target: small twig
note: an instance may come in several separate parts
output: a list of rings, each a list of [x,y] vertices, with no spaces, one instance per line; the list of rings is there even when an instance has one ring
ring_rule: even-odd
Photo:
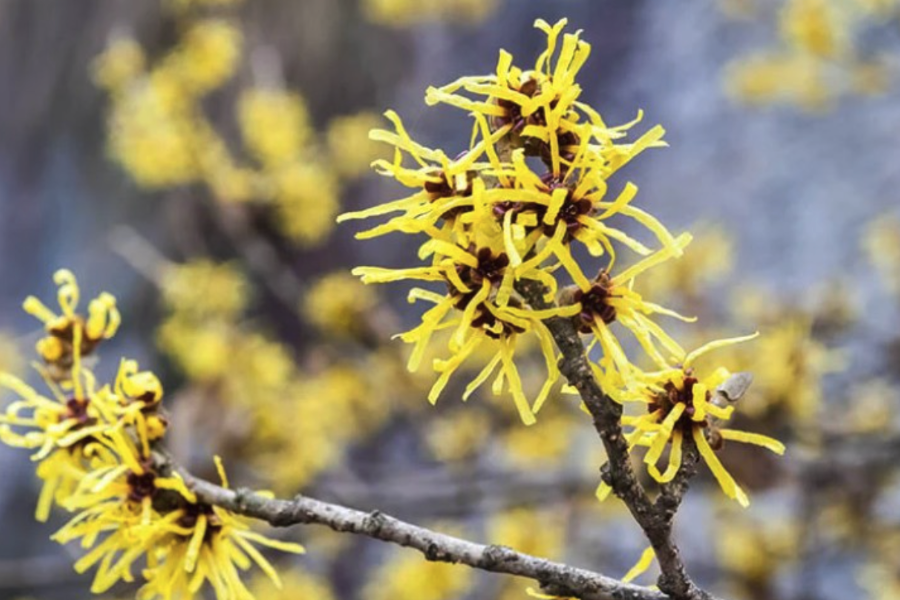
[[[264,285],[283,306],[292,312],[296,312],[300,299],[304,297],[305,287],[299,278],[282,259],[270,241],[259,235],[248,222],[246,212],[243,206],[232,206],[216,201],[209,211],[219,227],[252,272],[259,276]]]
[[[113,251],[120,256],[138,273],[159,286],[163,271],[170,262],[161,252],[134,229],[125,225],[120,225],[113,228],[108,235],[108,244]]]

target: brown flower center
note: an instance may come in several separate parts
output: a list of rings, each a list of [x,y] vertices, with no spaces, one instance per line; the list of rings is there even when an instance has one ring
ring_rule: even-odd
[[[96,423],[97,419],[89,414],[88,410],[90,403],[90,399],[80,399],[72,397],[66,403],[66,408],[65,412],[61,414],[59,418],[60,422],[71,420],[76,422],[72,429],[78,429],[90,426]]]
[[[479,264],[475,267],[467,265],[457,265],[456,270],[460,279],[471,291],[462,293],[451,282],[447,282],[448,289],[451,296],[455,298],[454,307],[461,310],[465,310],[481,289],[485,281],[489,282],[494,290],[500,285],[504,277],[506,268],[509,264],[509,258],[505,253],[501,252],[495,255],[490,248],[481,248],[476,250],[474,246],[470,246],[469,253],[475,255]],[[483,329],[489,337],[498,338],[515,333],[522,333],[523,329],[505,321],[500,320],[483,304],[475,308],[475,315],[471,324],[475,329]],[[521,306],[515,299],[510,299],[510,306]],[[498,321],[502,327],[502,331],[497,331]]]
[[[550,224],[543,223],[543,218],[546,213],[546,207],[541,206],[538,212],[538,218],[544,230],[545,235],[552,236],[555,232],[559,222],[564,222],[566,227],[564,242],[568,243],[572,240],[576,232],[584,226],[580,221],[581,217],[590,214],[593,209],[593,203],[586,199],[576,199],[572,188],[562,183],[550,173],[546,173],[542,178],[549,193],[561,188],[567,188],[567,194],[554,223]]]
[[[601,271],[592,287],[587,291],[578,290],[574,295],[575,302],[581,303],[582,310],[579,314],[579,330],[583,333],[590,333],[594,324],[598,319],[607,325],[615,321],[617,315],[615,307],[610,304],[610,299],[616,297],[613,293],[613,285],[607,271]]]
[[[496,100],[498,106],[505,110],[505,114],[492,117],[492,125],[496,130],[510,123],[513,125],[512,131],[518,133],[526,126],[526,119],[522,114],[522,106],[514,101],[500,98]],[[517,91],[522,94],[530,98],[534,96],[539,90],[539,86],[537,80],[531,79],[524,82]]]
[[[473,171],[467,172],[465,176],[466,186],[462,189],[458,189],[456,181],[442,170],[435,169],[430,175],[438,178],[440,181],[426,181],[423,185],[424,190],[429,194],[429,200],[432,202],[445,198],[460,197],[468,197],[472,195],[473,189],[473,181],[477,174]],[[444,211],[441,215],[441,219],[451,219],[470,209],[467,207],[456,207]]]
[[[157,489],[155,485],[156,474],[151,470],[147,469],[143,474],[138,474],[134,472],[129,472],[126,479],[129,488],[128,499],[138,503],[145,499],[154,495]]]
[[[664,392],[658,394],[653,397],[648,405],[648,412],[662,411],[661,421],[679,404],[685,405],[685,409],[675,425],[681,427],[685,435],[689,435],[693,426],[708,428],[710,424],[706,418],[701,421],[693,421],[692,417],[697,413],[694,405],[693,390],[698,381],[692,374],[691,370],[687,369],[683,380],[682,389],[678,389],[673,382],[667,382],[664,387]],[[708,401],[711,394],[707,389],[706,400]]]
[[[193,504],[189,503],[183,508],[184,514],[178,521],[178,525],[187,529],[193,529],[196,525],[201,515],[207,516],[207,527],[203,542],[210,542],[212,537],[222,529],[222,524],[220,519],[214,511],[212,506],[204,503]]]

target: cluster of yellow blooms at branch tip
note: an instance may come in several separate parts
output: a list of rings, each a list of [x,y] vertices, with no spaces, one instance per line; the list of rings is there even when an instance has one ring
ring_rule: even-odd
[[[541,408],[559,384],[558,353],[545,320],[568,318],[586,338],[595,374],[614,402],[643,408],[646,414],[622,419],[631,448],[645,447],[648,473],[661,484],[672,480],[680,467],[684,438],[691,438],[727,495],[746,505],[746,496],[714,454],[726,439],[760,445],[780,454],[784,446],[765,436],[717,427],[716,421],[728,419],[734,407],[719,405],[715,389],[731,375],[722,368],[703,378],[693,372],[692,360],[709,350],[751,339],[756,335],[712,342],[689,354],[656,321],[665,318],[694,321],[639,295],[635,281],[681,257],[692,235],[674,235],[652,215],[634,205],[638,187],[629,182],[613,192],[610,178],[647,149],[665,146],[663,128],[658,125],[627,141],[642,115],[624,125],[609,127],[598,112],[581,100],[582,90],[575,79],[590,55],[591,46],[576,33],[564,33],[565,19],[551,25],[539,19],[534,25],[546,36],[546,48],[530,68],[517,67],[511,54],[501,50],[495,73],[466,77],[426,91],[425,103],[463,110],[471,119],[471,142],[461,153],[428,148],[415,141],[396,112],[385,112],[392,129],[374,129],[369,137],[393,147],[394,159],[374,161],[376,171],[409,189],[409,194],[390,202],[340,216],[339,221],[381,217],[384,221],[357,234],[362,239],[397,233],[421,236],[420,265],[398,269],[364,266],[353,270],[366,284],[410,280],[428,285],[410,290],[409,301],[429,303],[420,324],[398,337],[413,346],[408,369],[419,370],[431,344],[445,343],[444,353],[430,364],[437,376],[428,399],[433,403],[449,388],[466,400],[489,379],[494,395],[509,394],[524,424],[534,423]],[[517,352],[526,338],[535,339],[547,365],[543,384],[533,397],[527,393],[517,365]],[[450,378],[467,361],[486,361],[480,371],[464,388],[454,387]],[[634,343],[621,335],[626,330],[657,370],[647,373],[628,355]],[[623,247],[639,258],[623,269],[618,265],[617,255]],[[668,464],[663,470],[656,466],[668,448]]]
[[[46,335],[36,343],[41,362],[34,365],[50,392],[46,396],[11,374],[0,373],[0,387],[15,396],[0,413],[0,441],[7,445],[30,450],[43,486],[36,509],[37,520],[46,521],[55,505],[71,514],[70,520],[52,536],[59,543],[77,542],[85,552],[74,565],[79,573],[95,568],[92,592],[102,594],[119,582],[133,582],[139,575],[145,582],[138,593],[140,600],[197,598],[208,583],[219,600],[253,600],[239,573],[255,563],[277,583],[278,576],[257,545],[300,554],[302,546],[272,540],[251,531],[247,520],[199,500],[157,447],[166,434],[168,422],[161,409],[163,387],[154,373],[141,370],[135,360],[122,359],[114,382],[100,385],[85,361],[103,341],[115,335],[120,319],[114,297],[104,292],[88,304],[87,315],[78,313],[80,289],[71,271],[57,271],[59,315],[33,296],[25,300],[24,309],[44,323]],[[228,485],[220,461],[216,460],[224,485]]]

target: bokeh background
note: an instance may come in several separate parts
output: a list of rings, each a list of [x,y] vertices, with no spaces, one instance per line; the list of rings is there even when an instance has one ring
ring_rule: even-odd
[[[96,368],[108,378],[124,354],[161,374],[173,425],[173,451],[197,473],[214,477],[211,455],[222,454],[234,481],[287,495],[301,492],[427,524],[622,577],[645,547],[639,530],[615,499],[600,505],[594,497],[603,450],[571,396],[552,397],[535,427],[524,428],[508,405],[486,394],[461,405],[458,388],[449,390],[435,409],[425,401],[431,375],[405,372],[406,349],[389,336],[414,323],[418,312],[404,301],[406,286],[366,289],[348,275],[352,265],[410,265],[416,240],[355,241],[356,224],[335,226],[337,213],[399,197],[402,191],[366,170],[382,150],[365,138],[387,107],[397,110],[416,139],[454,154],[469,143],[464,118],[423,104],[425,87],[493,70],[499,47],[528,65],[544,44],[532,21],[566,18],[594,48],[581,77],[583,97],[614,125],[645,111],[641,128],[664,124],[670,148],[646,152],[619,175],[641,187],[638,202],[675,231],[690,230],[698,238],[680,263],[645,284],[658,301],[701,317],[700,325],[680,332],[686,344],[759,330],[761,339],[721,358],[733,369],[753,371],[757,382],[742,403],[740,425],[780,437],[790,449],[779,461],[756,449],[726,447],[722,459],[752,494],[749,510],[726,503],[707,473],[696,482],[678,518],[678,537],[697,582],[732,599],[900,598],[900,493],[895,472],[900,453],[897,425],[900,295],[900,104],[895,86],[900,49],[900,8],[894,0],[627,0],[143,0],[1,0],[0,10],[0,368],[25,373],[40,326],[19,310],[27,293],[52,300],[52,272],[63,266],[75,271],[88,298],[104,289],[116,294],[126,322]],[[484,600],[526,598],[524,582],[421,561],[414,553],[309,528],[279,534],[303,541],[310,554],[284,562],[285,591],[255,581],[257,598]],[[78,548],[57,546],[48,539],[65,515],[41,526],[32,520],[38,485],[26,453],[0,448],[0,599],[88,599],[91,578],[71,570]],[[134,589],[121,588],[107,598],[134,598]]]

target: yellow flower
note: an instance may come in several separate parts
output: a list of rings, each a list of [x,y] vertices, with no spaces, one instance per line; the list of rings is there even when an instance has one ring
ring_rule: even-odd
[[[144,73],[146,66],[146,58],[142,48],[135,40],[128,38],[116,39],[95,61],[92,68],[94,80],[101,86],[114,93],[118,93]]]
[[[242,37],[240,30],[232,23],[224,19],[213,19],[209,18],[191,23],[181,40],[179,46],[167,56],[163,64],[159,68],[163,71],[169,71],[177,77],[184,91],[192,94],[201,95],[220,87],[235,73],[241,53]]]
[[[789,0],[781,10],[780,23],[783,37],[799,49],[819,57],[831,58],[846,52],[848,45],[847,30],[839,9],[829,0]]]
[[[343,176],[354,178],[363,175],[368,169],[373,161],[385,155],[381,146],[369,138],[368,132],[378,127],[380,120],[376,113],[366,112],[358,113],[333,119],[329,122],[326,137],[327,144],[334,169]]]
[[[293,240],[303,245],[310,246],[321,243],[328,237],[334,226],[334,220],[339,210],[339,198],[340,188],[336,179],[326,166],[313,160],[303,160],[288,164],[273,174],[274,196],[274,208],[278,218],[276,222],[281,231]]]
[[[53,393],[53,399],[45,397],[19,379],[5,373],[0,373],[0,387],[13,391],[19,398],[7,406],[5,411],[0,417],[0,432],[5,443],[12,446],[35,450],[33,460],[42,460],[58,449],[68,448],[103,430],[113,422],[117,403],[112,395],[105,390],[97,394],[91,373],[82,369],[77,359],[72,371],[73,394],[69,396],[56,384],[47,377],[47,385]]]
[[[0,388],[12,391],[18,398],[7,405],[0,417],[0,441],[10,446],[34,450],[33,460],[40,461],[35,473],[44,481],[35,516],[45,522],[54,503],[76,514],[53,536],[60,544],[78,540],[87,553],[74,564],[78,573],[97,567],[91,591],[101,594],[120,582],[134,582],[133,567],[141,560],[148,567],[141,573],[147,581],[138,596],[145,599],[186,600],[195,596],[208,580],[220,600],[253,599],[237,573],[256,563],[278,585],[278,575],[255,546],[260,545],[291,552],[303,552],[302,546],[272,540],[251,531],[247,521],[220,508],[200,503],[168,463],[160,463],[150,444],[164,436],[167,422],[158,412],[163,392],[159,379],[150,371],[141,371],[136,361],[122,359],[114,383],[98,387],[94,374],[82,365],[84,341],[96,342],[113,334],[119,319],[112,296],[101,296],[89,305],[86,319],[76,313],[80,293],[73,274],[62,270],[56,276],[62,313],[59,317],[33,297],[25,301],[25,309],[45,322],[51,335],[62,336],[70,347],[71,359],[64,376],[55,381],[43,366],[36,366],[52,393],[49,399],[9,373],[0,373]],[[283,384],[283,378],[263,368],[263,374],[252,373],[263,384]],[[247,342],[265,364],[276,363],[270,356],[252,347],[252,339]],[[224,486],[228,484],[220,460],[216,460]],[[240,361],[245,368],[258,368],[252,361]]]
[[[89,303],[87,317],[77,314],[77,310],[80,298],[80,289],[74,276],[70,271],[63,269],[55,273],[54,280],[58,287],[57,297],[62,314],[56,314],[34,296],[29,296],[23,303],[24,311],[42,321],[48,335],[37,342],[36,348],[38,353],[50,368],[50,374],[56,379],[65,378],[65,375],[72,367],[77,355],[84,356],[91,354],[102,341],[111,338],[116,332],[120,323],[120,315],[116,307],[116,299],[110,294],[103,292]]]
[[[473,577],[473,570],[441,562],[430,562],[422,561],[420,556],[409,553],[395,553],[390,560],[378,568],[364,589],[361,597],[367,600],[454,600],[465,596],[471,585]]]
[[[86,452],[88,469],[80,479],[76,488],[61,502],[64,507],[77,514],[52,537],[62,545],[80,539],[82,548],[91,550],[75,563],[75,570],[81,574],[96,566],[97,570],[91,589],[93,593],[103,593],[120,581],[133,582],[132,566],[147,554],[153,559],[157,547],[175,528],[178,514],[160,514],[155,507],[169,502],[194,501],[194,497],[177,474],[169,477],[161,476],[154,470],[149,453],[142,451],[125,436],[120,436],[115,441],[101,437],[88,445]],[[162,498],[173,492],[175,496]]]
[[[253,596],[262,600],[336,600],[334,591],[326,580],[292,566],[291,571],[282,576],[282,584],[279,590],[267,577],[257,576],[251,580],[250,591]]]
[[[310,140],[312,133],[310,119],[303,99],[295,93],[277,89],[256,89],[243,90],[238,102],[238,119],[243,139],[254,156],[260,163],[268,167],[274,167],[295,160],[303,151]]]
[[[427,430],[424,439],[433,456],[439,460],[451,463],[461,461],[479,454],[483,448],[486,441],[490,439],[492,430],[490,420],[487,414],[479,411],[471,410],[467,411],[459,411],[429,419],[426,425]],[[524,428],[516,427],[514,431],[534,431],[534,428]]]
[[[524,70],[512,64],[513,56],[501,50],[495,75],[464,77],[440,88],[429,87],[425,100],[429,105],[445,103],[489,119],[492,127],[500,132],[508,128],[517,144],[516,136],[522,136],[521,142],[527,155],[541,157],[555,179],[561,179],[564,172],[582,162],[602,164],[611,173],[645,148],[661,144],[663,129],[657,126],[633,144],[617,147],[613,142],[635,123],[609,128],[598,113],[585,104],[577,101],[582,91],[575,78],[590,54],[591,45],[579,39],[579,34],[564,34],[558,49],[560,35],[567,22],[564,18],[552,26],[539,18],[534,25],[547,35],[547,49],[538,56],[533,69]],[[481,100],[459,94],[462,90]]]
[[[386,111],[385,116],[395,127],[395,132],[377,129],[370,131],[370,139],[394,145],[395,151],[393,162],[381,159],[375,161],[373,165],[379,174],[390,177],[406,187],[417,190],[412,195],[367,209],[343,214],[338,219],[338,223],[353,219],[363,219],[398,212],[404,213],[393,217],[386,223],[357,234],[357,239],[366,239],[397,231],[410,234],[424,232],[435,234],[438,230],[437,224],[442,221],[452,224],[460,213],[472,210],[473,202],[474,182],[479,171],[490,168],[492,163],[478,161],[487,154],[494,152],[493,143],[507,132],[508,128],[502,129],[484,141],[475,144],[458,158],[450,160],[443,151],[430,149],[414,141],[407,132],[399,116],[393,111]],[[403,165],[404,152],[415,161],[417,166],[410,168]]]
[[[245,277],[235,265],[228,263],[216,263],[203,259],[197,259],[186,263],[169,265],[162,271],[161,290],[164,302],[168,305],[169,309],[196,319],[213,318],[234,319],[246,309],[249,301],[249,287]]]
[[[709,286],[724,279],[731,272],[733,265],[734,246],[732,236],[720,226],[706,223],[699,223],[689,228],[694,234],[690,245],[685,248],[685,254],[680,260],[667,262],[665,269],[657,269],[651,277],[646,277],[635,281],[635,289],[643,295],[650,297],[664,297],[677,295],[687,303],[696,304],[701,303],[703,294]]]
[[[362,277],[364,283],[379,283],[408,279],[443,282],[448,288],[445,295],[419,288],[412,289],[409,294],[409,302],[423,300],[435,305],[422,316],[422,324],[400,336],[405,342],[416,344],[407,366],[411,372],[418,369],[428,344],[435,332],[445,329],[452,329],[449,347],[451,354],[447,360],[435,359],[433,367],[440,374],[428,397],[430,402],[435,403],[454,372],[480,347],[487,346],[493,350],[493,356],[485,367],[468,385],[463,395],[465,400],[495,372],[499,371],[491,389],[496,395],[507,389],[512,396],[523,422],[530,424],[535,422],[534,413],[540,408],[559,376],[552,339],[542,320],[551,316],[576,314],[577,306],[537,311],[527,309],[513,288],[514,274],[507,254],[488,246],[463,248],[440,239],[433,239],[425,243],[419,253],[423,258],[434,254],[432,266],[395,270],[372,267],[357,267],[353,273]],[[547,369],[547,378],[533,405],[526,399],[519,372],[513,359],[519,335],[534,333],[540,342]],[[522,273],[526,279],[531,273]]]
[[[108,126],[110,151],[113,157],[134,179],[138,185],[152,189],[185,184],[195,180],[199,175],[200,170],[195,150],[197,145],[191,134],[195,131],[193,117],[187,109],[182,89],[179,82],[169,74],[154,74],[149,77],[140,79],[126,88],[120,97],[113,104]]]
[[[725,494],[746,507],[749,503],[747,496],[719,461],[715,453],[728,440],[762,446],[778,454],[785,452],[783,444],[764,435],[720,427],[715,421],[730,419],[734,407],[721,405],[712,392],[732,375],[725,368],[719,368],[704,378],[696,376],[692,363],[708,351],[755,338],[755,334],[751,336],[713,341],[688,354],[679,368],[644,374],[634,373],[624,383],[609,374],[605,375],[604,387],[614,399],[621,403],[635,403],[646,406],[646,414],[622,417],[629,447],[642,446],[647,448],[644,459],[649,474],[659,483],[667,483],[674,478],[681,466],[683,444],[685,436],[690,436]],[[660,471],[657,465],[666,447],[670,446],[668,463],[664,471]],[[604,482],[598,489],[598,497],[604,498],[611,489]]]
[[[255,564],[270,578],[277,587],[281,586],[280,578],[272,565],[260,552],[257,545],[300,555],[306,551],[298,544],[274,540],[252,531],[248,520],[215,506],[188,501],[185,505],[165,515],[167,522],[171,522],[167,538],[158,544],[156,554],[144,575],[148,582],[138,591],[138,600],[178,600],[195,597],[208,582],[219,600],[254,600],[253,596],[241,579],[240,573]],[[224,485],[228,488],[221,461],[216,460]]]
[[[750,56],[732,65],[729,71],[727,85],[731,93],[740,100],[752,104],[764,104],[774,102],[791,102],[812,111],[819,111],[826,107],[834,92],[827,87],[824,67],[819,60],[802,54],[778,53]]]
[[[540,20],[535,25],[547,35],[547,48],[538,58],[533,69],[524,71],[512,65],[512,56],[502,51],[496,75],[463,78],[441,88],[428,88],[426,103],[445,103],[469,111],[475,120],[469,149],[451,160],[443,151],[426,148],[413,140],[394,111],[385,112],[395,131],[373,130],[371,137],[395,147],[394,161],[380,160],[373,164],[379,172],[414,190],[412,195],[361,211],[341,215],[339,221],[395,214],[386,222],[356,235],[364,239],[395,231],[429,236],[418,252],[421,260],[433,256],[431,266],[393,270],[363,267],[354,270],[367,283],[409,279],[446,284],[447,294],[416,288],[409,294],[410,301],[424,300],[436,305],[423,315],[421,325],[399,337],[415,346],[408,367],[416,371],[435,332],[448,329],[450,357],[433,361],[439,376],[428,397],[433,403],[465,360],[489,348],[487,365],[464,390],[463,399],[499,370],[492,389],[496,394],[508,388],[523,421],[530,424],[559,376],[553,343],[542,321],[552,316],[572,316],[582,310],[577,301],[556,309],[532,310],[514,288],[535,281],[545,288],[545,300],[551,302],[559,285],[556,271],[560,266],[588,298],[595,282],[588,280],[574,256],[574,242],[584,245],[592,256],[608,255],[610,268],[615,257],[614,242],[648,257],[646,262],[625,272],[614,296],[623,324],[632,329],[661,365],[670,363],[656,351],[651,338],[660,339],[678,358],[684,352],[643,314],[669,311],[645,302],[629,288],[631,280],[642,270],[681,253],[690,237],[675,238],[654,217],[631,205],[638,188],[629,182],[615,199],[605,199],[608,178],[644,149],[662,144],[663,129],[657,126],[632,144],[617,143],[636,122],[609,129],[595,110],[577,101],[581,89],[574,81],[591,48],[575,34],[563,34],[565,19],[552,27]],[[533,404],[527,401],[514,357],[519,337],[535,333],[547,365],[547,377]],[[632,219],[654,234],[664,248],[657,254],[621,230],[607,224],[607,220],[616,215]],[[605,351],[617,350],[616,364],[625,371],[628,363],[615,339],[603,341]],[[535,171],[530,156],[541,158],[547,170]]]
[[[51,392],[51,397],[46,397],[10,373],[0,373],[0,387],[11,391],[19,398],[7,405],[0,417],[0,441],[14,447],[35,450],[32,459],[40,462],[36,473],[44,482],[36,511],[36,519],[46,521],[53,503],[64,503],[84,476],[86,465],[92,462],[103,444],[119,452],[131,442],[123,427],[133,427],[144,456],[149,456],[149,443],[165,434],[166,421],[156,413],[163,392],[159,381],[151,372],[140,371],[136,361],[123,360],[113,386],[97,387],[95,375],[82,364],[83,355],[94,350],[98,343],[114,334],[120,319],[113,296],[103,293],[89,304],[86,319],[76,312],[80,294],[76,279],[71,272],[62,269],[54,277],[59,286],[58,299],[62,314],[57,316],[34,296],[25,300],[24,309],[44,322],[51,336],[38,343],[38,350],[51,367],[35,366]],[[49,356],[47,348],[56,343],[63,349]]]
[[[343,272],[328,274],[314,284],[307,293],[302,308],[304,316],[325,334],[350,335],[359,335],[366,332],[366,321],[374,317],[371,313],[377,304],[376,294],[369,287],[361,285],[358,280]]]
[[[665,247],[612,277],[606,270],[601,270],[597,277],[586,285],[582,282],[571,299],[578,308],[578,326],[581,333],[593,333],[595,341],[603,350],[603,363],[618,370],[626,380],[633,368],[620,343],[608,327],[616,321],[630,331],[659,368],[666,369],[670,364],[684,360],[684,349],[648,316],[655,314],[667,315],[689,322],[693,320],[653,303],[645,301],[633,288],[635,278],[646,271],[670,259],[691,241],[690,234],[684,234],[676,240],[675,251]],[[661,346],[669,355],[663,355],[657,346]]]
[[[582,89],[575,82],[575,77],[590,54],[590,45],[579,39],[579,34],[565,34],[557,56],[557,43],[567,20],[561,20],[552,26],[539,18],[534,25],[547,35],[547,48],[538,58],[533,69],[524,71],[512,64],[513,56],[502,49],[495,75],[462,78],[440,88],[429,87],[426,94],[426,103],[432,105],[441,102],[489,117],[495,128],[509,127],[514,134],[526,137],[526,149],[531,142],[533,155],[547,156],[554,176],[560,177],[565,148],[578,145],[585,131],[577,126],[579,116],[575,110]],[[485,100],[475,100],[457,93],[460,89]]]
[[[573,256],[571,247],[574,241],[584,245],[592,256],[609,255],[611,261],[615,259],[614,241],[642,255],[650,254],[651,250],[619,229],[607,225],[605,221],[614,216],[624,216],[634,220],[652,232],[672,256],[680,256],[687,242],[677,242],[663,225],[652,216],[630,204],[637,192],[637,187],[629,182],[615,200],[603,200],[608,186],[600,170],[595,167],[571,169],[560,179],[552,178],[549,173],[540,178],[531,171],[520,149],[512,154],[512,177],[498,175],[499,185],[484,190],[479,179],[475,180],[473,197],[474,215],[465,219],[474,221],[474,226],[503,237],[504,249],[509,256],[518,278],[524,273],[537,271],[547,260],[556,259],[580,288],[586,289],[591,285]],[[553,293],[556,289],[555,279],[544,276],[543,281]],[[496,164],[495,169],[502,173],[503,166]]]
[[[304,548],[296,544],[276,541],[251,531],[247,521],[216,507],[200,504],[189,504],[186,508],[170,513],[166,518],[174,521],[164,549],[157,558],[157,564],[147,569],[144,574],[148,581],[138,593],[139,600],[193,598],[208,581],[219,600],[241,599],[252,600],[252,595],[241,580],[239,571],[245,570],[255,563],[279,586],[281,582],[274,568],[254,545],[259,545],[287,552],[302,553]]]
[[[45,378],[54,398],[44,397],[22,381],[6,373],[0,373],[0,387],[14,391],[20,400],[12,402],[0,416],[0,440],[10,446],[35,450],[32,460],[41,461],[36,474],[45,482],[35,515],[39,521],[47,521],[53,501],[61,504],[72,492],[73,478],[78,479],[82,463],[90,459],[92,445],[98,442],[121,446],[127,443],[127,435],[122,433],[122,425],[134,426],[145,455],[149,455],[149,442],[164,435],[167,421],[155,412],[162,393],[160,383],[152,373],[139,371],[136,361],[123,360],[113,389],[106,385],[97,391],[93,374],[80,365],[80,357],[76,351],[70,379],[72,394],[68,396],[52,379]]]

